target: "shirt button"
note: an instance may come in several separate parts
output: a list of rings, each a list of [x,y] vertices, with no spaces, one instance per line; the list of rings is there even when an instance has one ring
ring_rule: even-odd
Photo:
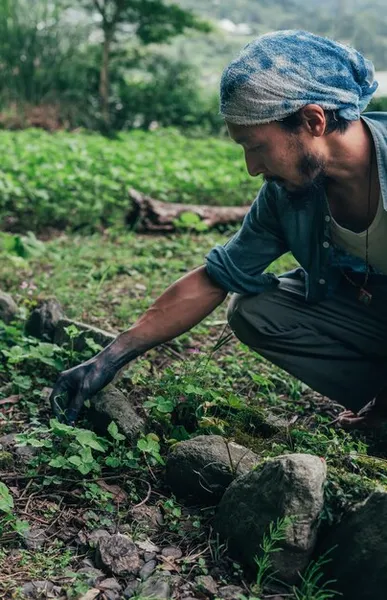
[[[328,215],[325,216],[325,221],[328,222],[332,221],[331,220],[331,217]]]
[[[324,285],[326,283],[325,279],[321,278],[320,280],[319,278],[319,284]]]
[[[329,248],[330,246],[329,242],[325,241],[323,244],[324,249],[325,248]]]

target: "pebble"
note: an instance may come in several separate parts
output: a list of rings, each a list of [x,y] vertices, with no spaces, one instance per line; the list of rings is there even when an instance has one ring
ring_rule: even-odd
[[[216,595],[218,590],[218,586],[212,576],[208,575],[203,575],[195,577],[195,583],[201,591],[203,591],[212,595]]]
[[[140,596],[147,598],[157,598],[157,600],[169,600],[171,592],[171,587],[169,581],[164,577],[157,575],[152,575],[148,580],[141,585],[140,592]]]
[[[104,537],[110,537],[110,535],[108,531],[103,529],[94,529],[88,536],[88,542],[90,546],[94,546],[98,545],[98,542]]]
[[[144,581],[147,580],[154,571],[156,569],[157,563],[155,560],[151,560],[147,562],[146,562],[144,566],[141,569],[139,573],[140,578]]]
[[[98,586],[101,590],[120,591],[122,590],[122,587],[118,581],[114,578],[108,578],[100,582]]]
[[[230,585],[219,588],[218,594],[221,599],[225,600],[234,600],[245,593],[245,590],[238,586],[233,585]]]
[[[139,583],[138,581],[133,581],[129,583],[125,589],[122,594],[124,598],[128,599],[133,597],[136,593]]]
[[[36,581],[33,581],[25,583],[22,588],[22,595],[26,596],[30,596],[43,597],[53,590],[54,586],[52,582],[45,580],[40,580]]]
[[[144,552],[144,561],[147,562],[148,562],[155,559],[156,557],[156,552]]]
[[[22,535],[26,548],[30,550],[36,550],[41,549],[44,544],[46,540],[45,535],[45,530],[36,527],[32,527],[25,531]]]
[[[178,559],[182,557],[182,552],[180,548],[176,547],[166,547],[164,548],[163,548],[161,553],[162,555],[163,556],[167,558]]]

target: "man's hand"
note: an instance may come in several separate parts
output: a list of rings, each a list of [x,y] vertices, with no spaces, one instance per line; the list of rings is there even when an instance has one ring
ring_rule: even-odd
[[[79,365],[61,373],[50,396],[50,401],[53,412],[56,418],[60,421],[73,425],[77,418],[85,400],[90,398],[112,381],[116,373],[115,369],[105,361],[100,358],[93,358]]]

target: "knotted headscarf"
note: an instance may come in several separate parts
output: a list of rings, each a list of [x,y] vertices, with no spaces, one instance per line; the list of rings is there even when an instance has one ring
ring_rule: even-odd
[[[357,51],[349,46],[303,31],[285,30],[263,35],[254,40],[245,47],[238,58],[230,63],[223,73],[221,81],[221,100],[220,113],[231,123],[242,125],[262,124],[283,119],[308,104],[319,104],[322,108],[338,110],[338,115],[348,120],[357,120],[369,102],[378,85],[374,78],[374,65]]]

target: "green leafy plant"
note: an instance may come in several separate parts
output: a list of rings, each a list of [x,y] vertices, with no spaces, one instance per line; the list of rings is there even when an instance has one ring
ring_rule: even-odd
[[[335,580],[324,581],[324,574],[322,569],[324,565],[331,561],[328,556],[330,550],[317,559],[316,561],[312,561],[301,576],[301,585],[292,588],[295,600],[331,600],[340,596],[342,596],[342,594],[329,588],[330,585],[335,583]]]
[[[257,566],[256,580],[253,588],[253,592],[259,594],[263,592],[264,586],[275,579],[275,572],[273,569],[272,555],[281,551],[281,544],[286,538],[287,531],[295,518],[285,517],[284,518],[280,518],[275,522],[270,523],[268,530],[263,536],[262,542],[260,545],[263,555],[254,557],[254,560]]]

